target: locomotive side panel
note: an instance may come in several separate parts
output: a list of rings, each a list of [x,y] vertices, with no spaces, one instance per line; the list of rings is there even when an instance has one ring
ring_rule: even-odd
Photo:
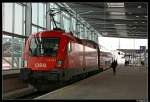
[[[87,72],[88,71],[97,70],[98,68],[98,54],[97,49],[96,49],[89,47],[85,46],[85,53],[84,51],[85,55],[85,60],[84,58],[86,65],[85,64],[86,67]]]
[[[74,41],[70,41],[68,44],[68,46],[71,50],[68,51],[68,56],[67,61],[68,59],[68,65],[67,69],[64,70],[65,74],[66,73],[65,75],[69,78],[71,78],[73,76],[85,73],[92,71],[98,70],[98,54],[97,49],[90,47],[84,45],[76,42]]]
[[[68,64],[67,68],[63,71],[67,74],[64,75],[67,75],[68,78],[72,78],[74,76],[84,73],[83,68],[83,45],[81,44],[76,43],[76,42],[71,41],[69,42],[68,43],[68,48],[69,48],[67,52],[68,54],[67,53],[68,59],[67,57],[68,62],[67,60]]]

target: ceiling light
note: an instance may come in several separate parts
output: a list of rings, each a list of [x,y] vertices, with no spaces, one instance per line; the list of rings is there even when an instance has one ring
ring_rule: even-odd
[[[124,7],[124,3],[107,3],[108,7]]]
[[[149,16],[145,16],[143,17],[147,17]]]
[[[141,22],[144,23],[146,22]]]
[[[90,11],[79,13],[81,16],[81,14],[85,14],[90,13],[95,11],[90,10]]]
[[[137,23],[139,22],[135,22],[133,23]]]
[[[113,24],[116,25],[127,25],[125,24]]]
[[[110,12],[111,15],[125,15],[125,12]]]
[[[108,33],[106,32],[102,32],[102,35],[108,35]]]
[[[135,16],[138,18],[140,16]]]
[[[137,8],[141,8],[142,6],[139,5]]]

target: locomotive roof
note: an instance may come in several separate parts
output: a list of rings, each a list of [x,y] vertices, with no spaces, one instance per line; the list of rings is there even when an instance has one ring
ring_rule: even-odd
[[[73,36],[72,32],[67,33],[65,34],[70,37],[71,38],[72,38],[77,42],[81,44],[82,44],[92,47],[96,47],[94,48],[99,47],[97,43],[91,40],[83,39],[78,38],[75,36]]]
[[[79,43],[82,44],[92,47],[96,47],[95,48],[100,46],[95,42],[91,40],[83,39],[77,38],[75,35],[74,37],[72,32],[66,32],[63,30],[59,28],[55,28],[55,29],[49,31],[43,31],[32,34],[32,36],[39,35],[39,34],[43,34],[45,32],[45,33],[48,32],[56,32],[56,35],[58,33],[66,36],[73,40],[74,40]]]

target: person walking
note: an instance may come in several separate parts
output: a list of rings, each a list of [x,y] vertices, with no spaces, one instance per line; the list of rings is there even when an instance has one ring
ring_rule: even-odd
[[[116,70],[117,64],[117,60],[114,60],[111,65],[111,66],[113,69],[113,75],[116,75]]]

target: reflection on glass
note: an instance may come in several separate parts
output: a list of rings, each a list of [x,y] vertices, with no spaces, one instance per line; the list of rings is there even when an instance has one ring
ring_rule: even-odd
[[[12,37],[3,35],[2,44],[2,68],[3,70],[10,69],[11,69],[12,65],[12,56],[11,58],[12,50],[12,44],[11,46]]]
[[[16,68],[21,68],[21,60],[22,52],[24,45],[24,40],[21,38],[14,38],[13,41],[13,53],[12,53],[14,58],[13,61],[14,59],[13,67]]]
[[[24,45],[24,40],[21,38],[15,38],[15,36],[13,40],[12,37],[4,35],[3,34],[2,49],[2,66],[3,70],[12,69],[12,65],[14,70],[16,68],[21,68],[21,60],[22,52]],[[12,62],[13,59],[13,64]]]
[[[29,53],[32,57],[33,56],[48,56],[46,55],[54,57],[58,54],[57,53],[59,45],[59,39],[57,38],[34,38],[31,40],[31,44],[29,50],[30,48]]]

